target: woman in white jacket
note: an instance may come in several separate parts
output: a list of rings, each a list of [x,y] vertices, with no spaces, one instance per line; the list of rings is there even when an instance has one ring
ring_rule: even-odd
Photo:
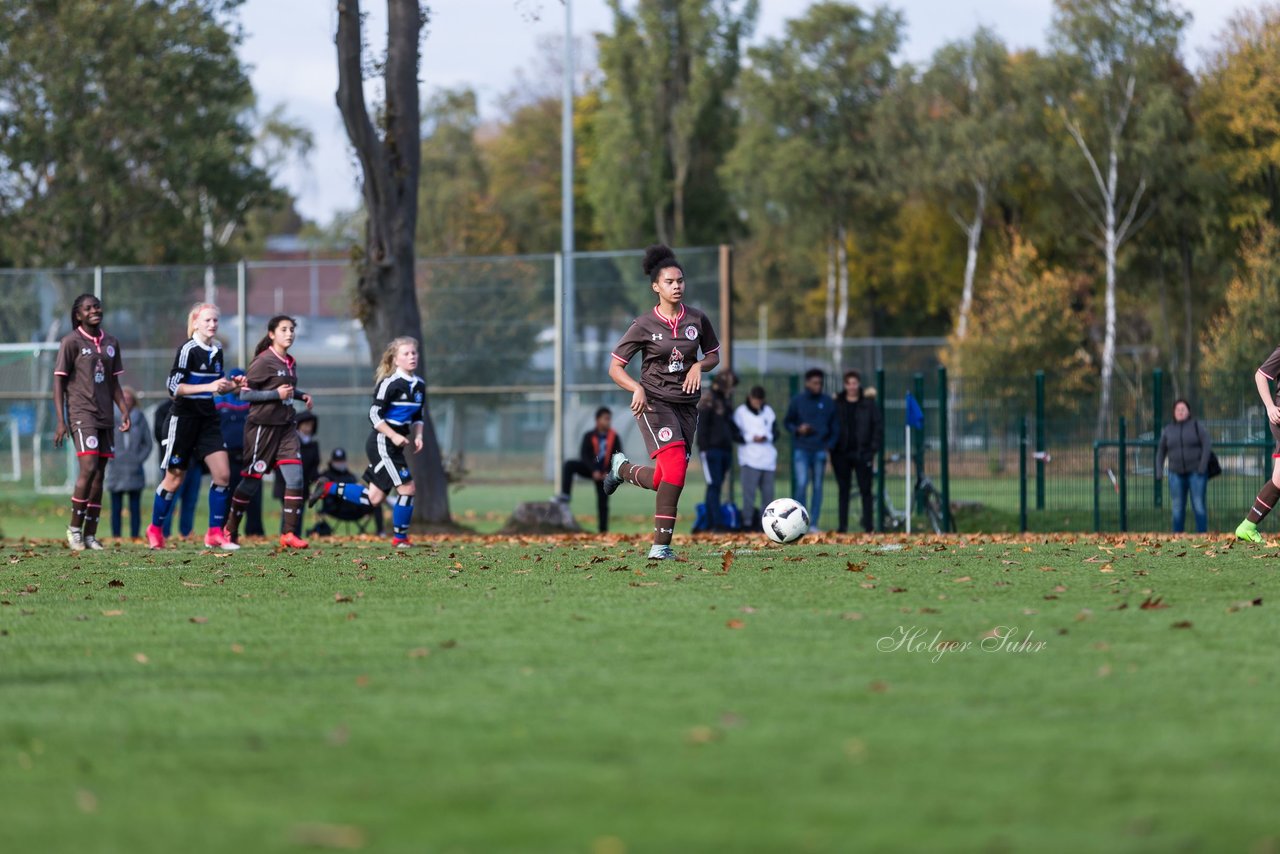
[[[774,500],[775,473],[777,466],[777,449],[778,427],[776,413],[765,401],[765,390],[760,385],[750,389],[746,402],[736,408],[732,417],[743,438],[743,443],[738,448],[738,460],[741,472],[743,492],[743,518],[750,521],[751,527],[759,527],[761,510]],[[757,490],[762,494],[759,507],[754,503]]]

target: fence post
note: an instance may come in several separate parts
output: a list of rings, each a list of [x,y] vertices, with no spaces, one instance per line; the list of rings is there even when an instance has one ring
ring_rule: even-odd
[[[790,495],[794,497],[798,500],[797,475],[794,463],[794,452],[788,458],[790,472],[791,490]],[[788,375],[788,403],[795,398],[799,391],[800,386],[799,379],[795,374]],[[794,435],[791,444],[794,451]],[[814,524],[817,524],[817,520],[814,520]]]
[[[917,468],[920,476],[924,475],[924,443],[926,430],[922,429],[913,433],[914,457],[913,463]],[[925,399],[924,392],[924,375],[920,371],[913,375],[914,396],[923,409]],[[908,449],[908,453],[913,453],[913,449]],[[914,491],[914,483],[910,486]]]
[[[1024,415],[1020,418],[1019,455],[1019,509],[1020,531],[1026,534],[1028,527],[1027,460],[1028,430],[1028,418]]]
[[[1152,371],[1153,389],[1153,437],[1156,442],[1156,447],[1152,449],[1153,457],[1153,506],[1159,509],[1162,505],[1161,473],[1155,470],[1154,461],[1158,456],[1158,445],[1162,431],[1163,425],[1163,370],[1158,367]]]
[[[1100,444],[1096,439],[1093,444],[1093,525],[1095,533],[1100,533],[1101,527],[1100,498]]]
[[[94,266],[94,296],[100,301],[102,301],[103,295],[103,268],[100,266]]]
[[[1126,436],[1126,418],[1122,415],[1119,419],[1119,460],[1118,464],[1119,492],[1119,520],[1121,532],[1127,532],[1127,459]]]
[[[886,442],[882,439],[878,452],[877,467],[877,510],[875,516],[875,528],[877,532],[883,532],[884,528],[885,502],[885,480]],[[885,372],[882,366],[876,369],[877,401],[882,426],[885,422],[885,403],[887,395],[885,387]]]
[[[944,531],[948,532],[952,531],[952,518],[950,494],[949,461],[949,390],[946,367],[939,365],[938,372],[939,438],[940,442],[939,475],[941,490],[943,525]]]
[[[553,272],[554,280],[554,356],[553,451],[552,474],[553,488],[557,493],[569,487],[558,481],[559,468],[565,457],[565,314],[564,310],[565,296],[565,281],[564,276],[566,257],[562,251],[554,254]]]
[[[251,360],[248,350],[248,338],[247,327],[248,323],[247,310],[247,263],[242,257],[237,264],[237,313],[239,319],[237,341],[239,365],[246,370]]]
[[[1037,370],[1035,378],[1035,437],[1036,497],[1036,510],[1045,510],[1046,492],[1046,486],[1045,477],[1046,473],[1044,456],[1046,452],[1045,433],[1045,374],[1044,370]]]

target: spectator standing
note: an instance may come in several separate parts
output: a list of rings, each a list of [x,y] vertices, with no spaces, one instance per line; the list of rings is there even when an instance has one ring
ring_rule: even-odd
[[[811,521],[810,533],[818,533],[823,491],[823,481],[828,451],[835,438],[834,401],[824,394],[825,373],[819,368],[810,368],[804,376],[804,390],[792,398],[783,425],[793,437],[792,463],[796,484],[796,499],[807,507]],[[811,486],[812,491],[806,501],[806,494]]]
[[[859,372],[852,370],[845,373],[843,391],[835,397],[836,436],[832,452],[832,467],[838,486],[838,533],[847,533],[850,498],[852,485],[855,478],[861,500],[861,528],[866,533],[872,533],[872,480],[873,462],[883,442],[883,422],[873,394],[864,393]]]
[[[698,414],[697,441],[707,487],[705,501],[707,524],[711,530],[727,529],[721,508],[721,491],[732,462],[733,446],[739,439],[733,417],[732,394],[738,380],[732,371],[726,371],[713,378],[708,392],[699,403]]]
[[[777,462],[776,440],[779,434],[779,426],[775,412],[765,401],[765,389],[756,385],[748,393],[747,401],[734,411],[733,420],[739,436],[738,458],[743,490],[743,518],[753,530],[759,528],[761,510],[774,500]],[[755,505],[756,491],[760,491],[760,505]]]
[[[1180,534],[1185,530],[1186,498],[1190,495],[1197,533],[1207,532],[1207,510],[1206,497],[1209,461],[1213,446],[1207,430],[1197,419],[1192,418],[1189,403],[1183,398],[1175,402],[1173,413],[1175,421],[1164,426],[1158,445],[1156,476],[1161,478],[1168,460],[1169,487],[1172,510],[1172,531]]]

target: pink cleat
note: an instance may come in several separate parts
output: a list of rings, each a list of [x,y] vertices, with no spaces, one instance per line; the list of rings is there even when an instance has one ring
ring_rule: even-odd
[[[148,526],[146,533],[146,537],[149,548],[155,550],[160,550],[165,548],[165,539],[162,530],[159,526],[153,524]]]

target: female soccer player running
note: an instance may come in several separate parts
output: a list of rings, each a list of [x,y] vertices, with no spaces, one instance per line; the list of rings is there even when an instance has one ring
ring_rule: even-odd
[[[412,440],[414,454],[423,448],[423,411],[425,404],[425,381],[414,373],[418,362],[418,344],[411,336],[393,339],[383,353],[375,373],[375,389],[369,417],[373,427],[366,444],[370,464],[364,475],[368,487],[353,483],[341,483],[325,480],[317,483],[308,502],[312,506],[331,494],[354,504],[377,506],[392,492],[396,493],[392,509],[393,545],[398,548],[409,548],[408,530],[412,517],[415,488],[404,451]]]
[[[55,447],[60,447],[69,434],[75,442],[79,471],[71,499],[72,509],[66,540],[73,551],[104,549],[96,537],[107,461],[113,457],[114,418],[112,404],[118,406],[122,414],[120,429],[123,433],[130,428],[129,411],[118,379],[123,370],[119,341],[100,329],[104,311],[100,300],[90,293],[76,297],[71,310],[72,331],[62,339],[55,364],[53,388],[56,416]]]
[[[712,370],[719,364],[719,341],[706,314],[682,303],[685,285],[684,270],[670,249],[663,244],[647,248],[642,266],[659,301],[653,310],[635,319],[616,347],[608,376],[620,387],[632,393],[631,407],[654,465],[643,467],[630,463],[622,453],[614,454],[603,488],[611,495],[623,481],[656,491],[654,536],[649,559],[675,559],[671,545],[678,503],[697,426],[697,409],[703,372]],[[640,383],[632,379],[624,369],[636,352],[643,353]]]
[[[300,538],[301,512],[304,500],[304,484],[299,440],[292,401],[295,396],[301,399],[308,409],[312,409],[312,397],[297,389],[296,361],[287,353],[294,342],[296,322],[291,316],[277,315],[269,320],[267,334],[256,346],[254,359],[246,372],[240,397],[251,404],[246,420],[242,478],[232,496],[223,537],[226,542],[237,543],[240,518],[261,486],[261,477],[275,466],[285,485],[280,545],[287,548],[305,549],[309,544]]]
[[[165,473],[155,492],[151,523],[145,532],[150,549],[163,549],[165,544],[164,524],[172,510],[176,494],[189,468],[204,461],[211,475],[211,483],[208,495],[209,525],[203,541],[207,547],[234,550],[238,545],[226,541],[222,534],[227,512],[230,476],[229,458],[223,439],[214,396],[226,393],[237,387],[237,383],[224,377],[222,347],[216,339],[221,311],[212,303],[197,303],[189,312],[187,326],[188,339],[178,349],[166,384],[173,401],[167,422],[156,426],[161,438],[160,461]]]

